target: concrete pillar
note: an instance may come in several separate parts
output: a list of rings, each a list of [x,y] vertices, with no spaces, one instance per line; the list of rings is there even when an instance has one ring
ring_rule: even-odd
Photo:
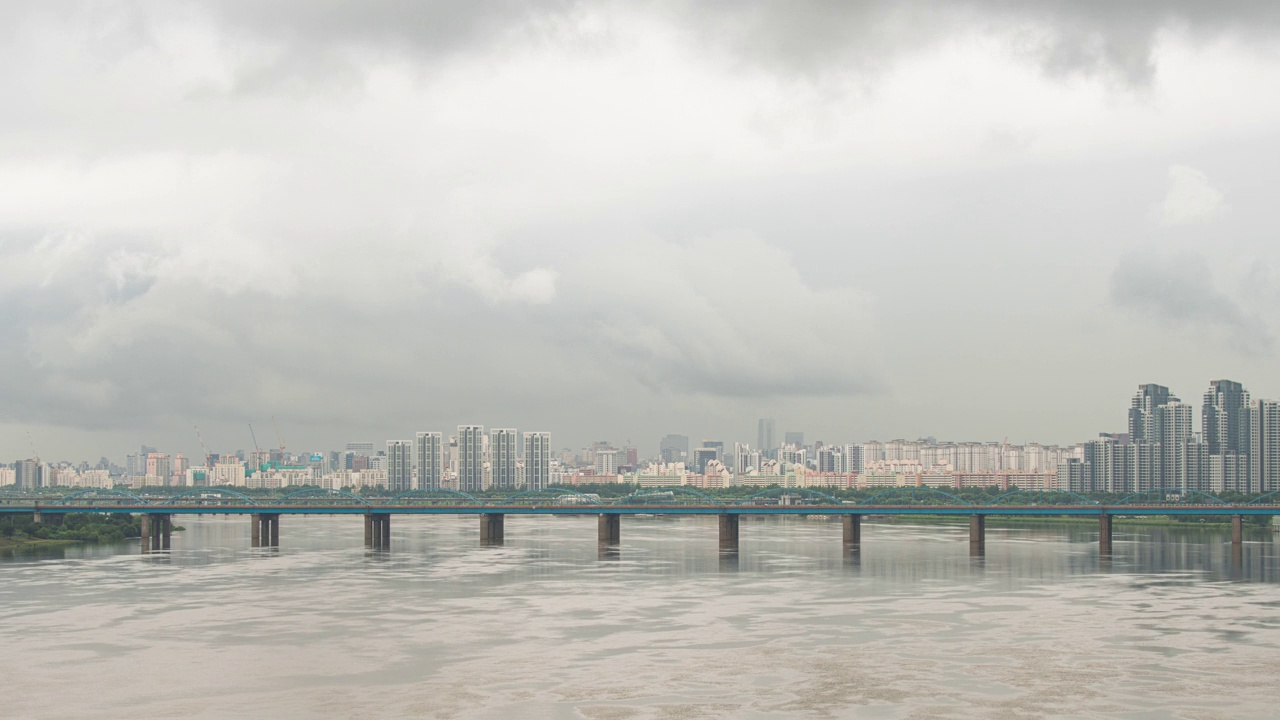
[[[251,547],[261,547],[261,539],[262,519],[260,514],[255,513],[250,515],[251,521]]]
[[[172,519],[170,515],[160,515],[161,550],[171,550]]]
[[[163,523],[165,516],[160,515],[156,515],[151,518],[151,547],[152,551],[158,551],[162,549]]]
[[[969,538],[970,555],[981,555],[985,554],[985,515],[970,515],[969,531],[970,529]]]
[[[374,521],[372,513],[366,513],[364,516],[364,542],[366,548],[373,548],[373,539]]]
[[[141,552],[145,554],[151,552],[151,516],[145,512],[140,515],[140,532]]]
[[[860,515],[844,515],[842,518],[842,527],[843,543],[847,546],[860,544]]]
[[[739,514],[725,513],[718,516],[719,539],[719,546],[721,551],[728,551],[737,552],[739,545]]]
[[[1100,515],[1099,536],[1099,548],[1100,554],[1108,556],[1112,554],[1112,517],[1107,514]]]
[[[480,515],[481,525],[481,543],[486,544],[501,545],[504,541],[504,515],[499,513],[486,513]]]
[[[39,524],[43,523],[43,516],[41,510],[37,504],[33,513],[33,523]]]
[[[279,547],[279,523],[280,515],[277,513],[269,515],[270,533],[270,547]]]
[[[380,525],[381,535],[380,543],[383,550],[389,550],[391,545],[390,538],[391,517],[389,513],[384,513],[381,517],[381,521]]]
[[[620,515],[616,514],[600,514],[598,518],[598,541],[600,545],[616,545],[620,544]]]
[[[1233,515],[1231,518],[1231,540],[1233,545],[1241,545],[1243,540],[1243,515]]]

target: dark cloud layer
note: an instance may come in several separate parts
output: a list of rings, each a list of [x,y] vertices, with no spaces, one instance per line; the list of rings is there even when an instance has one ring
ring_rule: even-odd
[[[1144,251],[1124,256],[1111,279],[1110,298],[1117,306],[1172,327],[1206,331],[1218,337],[1226,337],[1241,350],[1253,353],[1264,353],[1271,349],[1273,340],[1266,326],[1215,285],[1211,266],[1203,255],[1190,252],[1175,253],[1148,248]]]
[[[967,31],[1003,34],[1018,51],[1052,75],[1108,73],[1137,84],[1149,82],[1155,70],[1151,54],[1158,32],[1168,28],[1184,29],[1205,40],[1226,32],[1259,38],[1270,38],[1280,24],[1280,5],[1266,1],[1238,0],[1216,3],[1139,1],[1125,2],[1050,0],[961,0],[953,3],[816,0],[778,3],[765,0],[694,2],[687,0],[660,0],[642,5],[620,4],[631,12],[651,13],[694,35],[703,44],[728,50],[746,65],[814,76],[851,67],[875,71],[903,55]],[[584,10],[612,4],[557,0],[482,3],[393,0],[354,4],[335,1],[280,0],[260,3],[224,2],[210,4],[232,33],[245,33],[280,43],[289,50],[280,62],[313,60],[354,45],[373,50],[407,51],[437,57],[459,52],[488,49],[518,37],[529,40],[547,34],[558,22]]]

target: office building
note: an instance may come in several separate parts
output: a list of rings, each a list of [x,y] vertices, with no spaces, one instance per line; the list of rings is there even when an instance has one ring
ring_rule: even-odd
[[[660,456],[663,462],[668,464],[678,462],[685,462],[688,456],[689,448],[689,441],[688,436],[671,434],[664,437],[660,442]]]
[[[775,421],[771,418],[762,418],[758,420],[757,441],[757,448],[767,457],[773,458],[772,454],[776,449],[776,440]]]

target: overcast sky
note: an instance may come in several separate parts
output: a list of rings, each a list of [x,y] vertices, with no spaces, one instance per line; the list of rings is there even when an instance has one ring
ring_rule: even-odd
[[[757,417],[832,443],[909,437],[1073,443],[1122,426],[1136,384],[1159,381],[1195,404],[1211,378],[1239,379],[1258,397],[1279,397],[1280,247],[1275,212],[1280,175],[1280,3],[1266,2],[614,2],[295,2],[3,2],[0,19],[0,460],[29,456],[28,431],[44,459],[121,459],[142,442],[197,456],[196,423],[214,452],[250,447],[247,423],[271,446],[274,414],[291,450],[327,449],[471,423],[551,431],[556,447],[610,440],[654,452],[661,434],[754,442]]]

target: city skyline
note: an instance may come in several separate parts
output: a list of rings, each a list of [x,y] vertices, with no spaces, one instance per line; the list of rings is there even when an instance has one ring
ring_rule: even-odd
[[[1154,383],[1139,384],[1125,416],[1126,432],[1100,430],[1096,437],[1068,445],[982,441],[939,441],[934,437],[848,443],[840,439],[807,441],[802,430],[784,430],[782,441],[771,448],[707,437],[694,444],[687,435],[669,434],[660,439],[657,453],[643,457],[635,446],[598,440],[580,454],[568,447],[555,450],[549,432],[459,424],[446,445],[441,431],[418,431],[415,440],[386,440],[384,452],[371,441],[347,441],[344,452],[287,453],[282,436],[278,450],[210,456],[200,465],[179,453],[172,457],[147,446],[128,456],[124,472],[101,460],[91,474],[86,463],[68,468],[65,463],[42,464],[30,457],[0,470],[0,484],[109,486],[112,482],[135,485],[209,485],[225,479],[228,484],[267,487],[313,484],[331,488],[377,486],[396,492],[450,488],[461,491],[540,489],[554,485],[599,482],[675,483],[715,487],[740,484],[874,486],[888,483],[960,487],[996,484],[1090,492],[1132,492],[1158,488],[1219,492],[1266,492],[1280,489],[1280,402],[1254,398],[1243,384],[1229,379],[1212,379],[1202,397],[1199,430],[1195,423],[1195,406],[1183,402],[1171,388]],[[774,418],[757,419],[757,443],[776,442]]]

